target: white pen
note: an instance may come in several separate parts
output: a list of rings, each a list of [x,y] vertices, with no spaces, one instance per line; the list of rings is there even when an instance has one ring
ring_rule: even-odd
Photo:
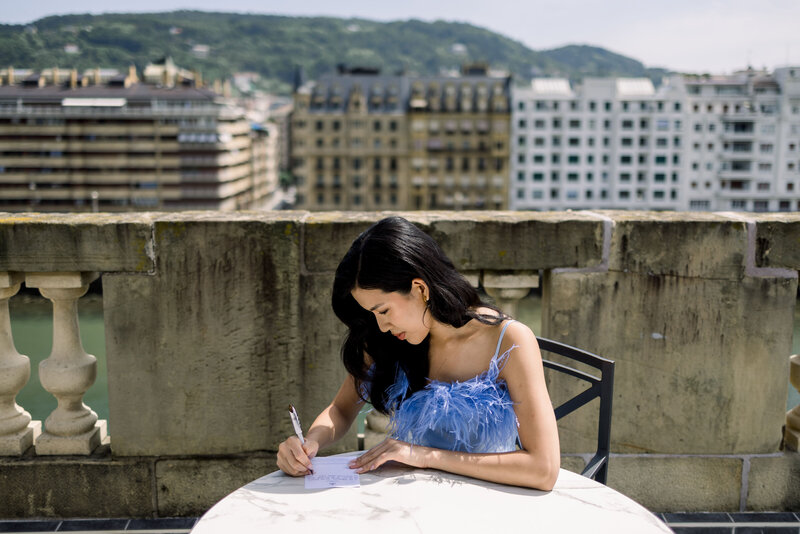
[[[299,418],[294,406],[290,404],[289,407],[289,412],[291,420],[295,433],[300,440],[302,445],[305,443]]]
[[[300,422],[299,417],[293,405],[289,404],[289,412],[292,425],[297,436],[301,442],[301,445],[305,443]],[[313,475],[313,469],[309,468],[309,472]]]

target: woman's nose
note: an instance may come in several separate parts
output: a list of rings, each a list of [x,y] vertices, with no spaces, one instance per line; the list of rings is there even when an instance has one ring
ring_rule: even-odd
[[[384,319],[382,319],[380,315],[376,315],[376,319],[380,330],[383,332],[387,332],[390,330],[388,321]]]

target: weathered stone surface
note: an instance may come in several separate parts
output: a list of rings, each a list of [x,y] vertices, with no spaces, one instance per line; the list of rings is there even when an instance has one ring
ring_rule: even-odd
[[[0,518],[16,519],[47,517],[63,518],[68,517],[152,517],[154,504],[152,461],[88,458],[84,459],[64,458],[43,462],[37,459],[0,460]]]
[[[310,274],[303,276],[301,283],[301,294],[307,296],[313,295],[317,298],[303,298],[304,306],[301,307],[300,324],[306,326],[302,328],[303,340],[300,348],[302,352],[298,373],[289,379],[297,382],[298,387],[302,388],[301,404],[297,405],[303,424],[306,428],[311,425],[315,417],[331,402],[347,374],[341,359],[340,350],[345,334],[345,329],[331,310],[330,297],[333,280],[333,272],[322,274]],[[355,449],[357,445],[357,429],[354,423],[347,435],[333,447],[331,451],[342,452]]]
[[[76,460],[53,458],[0,463],[0,505],[8,517],[196,515],[234,488],[274,469],[274,450],[292,431],[285,411],[289,401],[296,404],[306,428],[334,394],[344,375],[338,353],[344,330],[330,310],[330,287],[335,266],[358,233],[387,213],[343,214],[204,212],[195,213],[126,215],[22,215],[0,220],[0,272],[100,271],[103,281],[111,424],[115,462],[87,458],[87,467]],[[437,239],[459,268],[475,273],[546,270],[543,279],[542,335],[582,347],[618,361],[611,446],[618,452],[658,452],[674,457],[612,457],[611,484],[654,510],[736,510],[741,490],[741,459],[685,457],[692,454],[752,454],[776,452],[783,423],[797,279],[751,277],[747,272],[747,225],[729,214],[416,212],[403,214]],[[794,461],[754,458],[748,506],[754,510],[797,506]],[[796,268],[792,219],[759,215],[756,266]],[[566,468],[580,471],[584,459],[569,452],[592,453],[596,445],[595,403],[559,422]],[[551,393],[556,402],[573,387],[550,380]],[[609,272],[604,272],[604,239],[612,220],[617,221],[608,243]],[[332,451],[355,448],[354,430]],[[156,500],[154,462],[160,462],[161,482]],[[77,480],[79,490],[72,499],[67,481]],[[586,269],[593,272],[550,271],[561,267]],[[14,488],[12,500],[5,499],[7,487]]]
[[[18,214],[0,213],[0,271],[50,272],[55,271],[90,271],[151,272],[154,267],[154,259],[151,252],[152,242],[151,216],[147,214],[46,214],[34,213]]]
[[[758,214],[756,229],[756,266],[763,267],[784,268],[800,270],[800,213],[790,214]]]
[[[158,502],[157,516],[165,517],[200,516],[217,502],[231,492],[252,481],[277,469],[274,455],[210,460],[182,459],[163,459],[156,462],[155,471]]]
[[[479,212],[454,212],[439,217],[429,216],[429,233],[439,243],[459,270],[489,269],[500,270],[534,270],[560,267],[569,268],[584,268],[596,266],[602,262],[604,221],[601,217],[585,213]]]
[[[761,457],[751,458],[748,485],[746,509],[756,511],[775,510],[800,511],[800,453],[789,452],[783,455],[775,457]]]
[[[617,457],[612,456],[609,463],[608,485],[635,500],[653,512],[734,511],[739,510],[743,460],[736,458],[682,457],[649,457],[645,456]]]
[[[616,271],[669,276],[738,279],[744,275],[747,236],[745,223],[720,215],[708,213],[620,212],[602,212],[613,218],[615,224],[610,255],[609,270]]]
[[[686,453],[765,453],[777,451],[784,417],[787,389],[786,355],[790,353],[794,304],[797,290],[796,279],[745,278],[741,281],[613,272],[588,274],[547,274],[543,286],[543,336],[572,344],[616,361],[612,427],[612,450],[617,452]],[[595,449],[596,423],[591,408],[587,407],[559,421],[564,452],[587,452]],[[551,381],[549,388],[556,404],[576,388]]]
[[[338,212],[320,212],[307,214],[303,219],[302,223],[303,241],[303,264],[306,270],[312,273],[334,271],[356,237],[374,223],[390,214],[371,212],[345,213]]]
[[[273,449],[291,431],[286,412],[288,403],[303,398],[301,357],[302,341],[298,328],[299,228],[293,219],[258,218],[240,214],[236,217],[178,215],[154,221],[157,274],[150,277],[108,273],[104,278],[104,302],[109,383],[109,405],[115,455],[142,455],[214,454]]]
[[[396,212],[417,225],[436,240],[458,269],[464,271],[484,269],[503,270],[533,270],[556,267],[584,268],[599,265],[602,260],[603,238],[603,217],[585,213],[481,212]],[[304,235],[304,265],[310,272],[333,271],[355,238],[373,223],[393,213],[380,212],[362,213],[312,213],[303,219]]]

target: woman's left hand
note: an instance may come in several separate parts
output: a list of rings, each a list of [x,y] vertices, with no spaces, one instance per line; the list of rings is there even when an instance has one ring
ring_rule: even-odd
[[[414,467],[424,468],[428,465],[426,459],[430,449],[426,447],[414,446],[409,443],[390,438],[386,438],[384,441],[369,450],[351,462],[348,466],[360,473],[371,471],[377,468],[388,461],[394,461]]]

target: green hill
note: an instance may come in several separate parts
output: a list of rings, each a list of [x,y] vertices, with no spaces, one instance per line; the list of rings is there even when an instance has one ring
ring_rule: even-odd
[[[132,63],[140,68],[161,57],[170,56],[183,68],[201,71],[205,79],[229,77],[233,72],[250,71],[259,73],[270,90],[289,91],[295,66],[302,66],[307,77],[314,77],[333,70],[338,63],[379,67],[386,72],[404,71],[419,74],[435,74],[444,69],[457,69],[465,62],[486,61],[494,68],[510,70],[518,83],[525,83],[533,75],[558,75],[578,79],[584,76],[652,76],[658,79],[664,71],[645,68],[641,62],[596,47],[569,46],[547,51],[535,51],[518,42],[488,30],[465,23],[413,20],[388,22],[320,17],[315,18],[190,11],[176,11],[165,13],[133,14],[74,15],[46,17],[27,25],[0,25],[0,65],[39,69],[52,67],[73,68],[113,67],[122,70]]]

